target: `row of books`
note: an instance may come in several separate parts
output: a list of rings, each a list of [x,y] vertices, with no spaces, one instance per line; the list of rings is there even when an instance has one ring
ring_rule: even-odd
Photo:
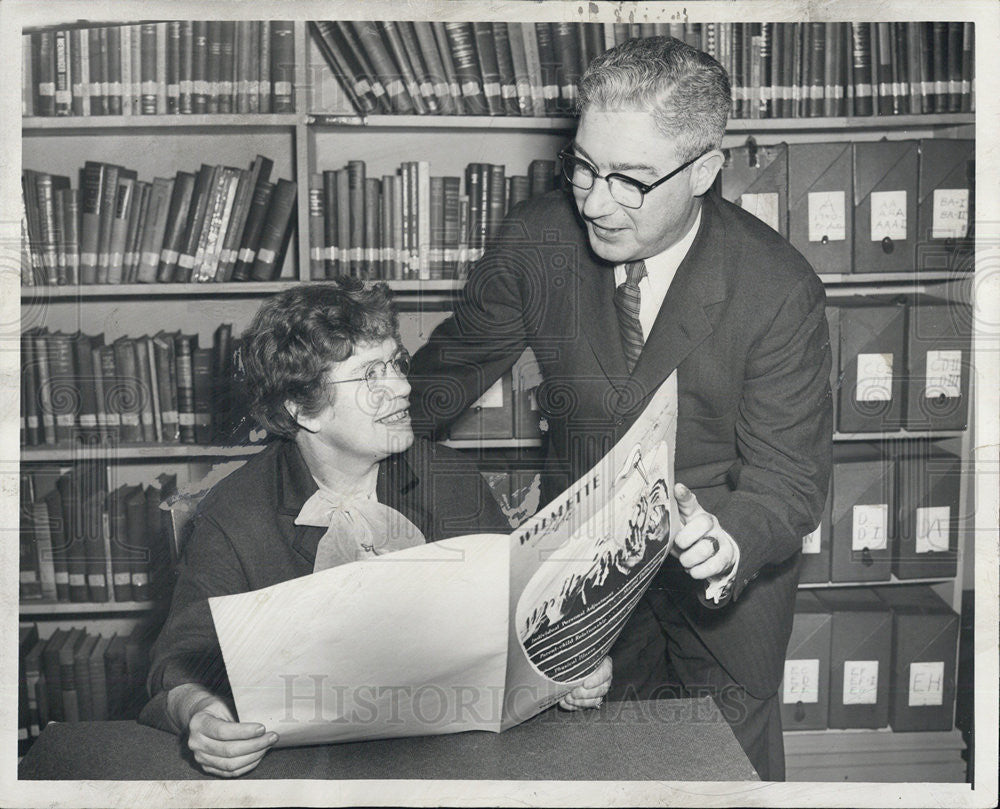
[[[27,624],[19,628],[19,755],[23,753],[49,722],[107,721],[135,719],[145,702],[145,681],[149,666],[150,633],[146,627],[138,627],[127,635],[115,633],[108,636],[90,633],[81,628],[57,629],[45,639],[40,638],[37,624]]]
[[[963,430],[967,425],[972,371],[971,336],[973,313],[970,306],[958,303],[946,304],[918,300],[910,303],[866,303],[859,301],[827,308],[832,356],[831,381],[836,429],[843,433],[890,432],[905,429],[912,431]]]
[[[820,526],[803,539],[801,581],[810,583],[890,581],[890,574],[898,579],[949,578],[956,575],[958,531],[968,529],[972,515],[960,513],[959,493],[963,471],[959,457],[924,442],[912,441],[893,448],[858,445],[836,447],[830,493]]]
[[[280,275],[296,214],[296,182],[285,179],[270,180],[273,162],[259,154],[247,168],[202,164],[197,172],[180,171],[172,178],[157,177],[150,182],[139,180],[136,171],[108,163],[88,160],[80,171],[79,188],[73,188],[69,177],[28,169],[21,172],[25,213],[22,264],[22,285],[102,284],[250,280],[272,280]]]
[[[957,22],[642,23],[502,22],[315,21],[309,24],[318,48],[358,113],[507,115],[548,116],[575,112],[578,80],[594,57],[631,37],[670,35],[712,55],[728,70],[733,90],[733,118],[780,118],[854,115],[961,112],[973,111],[973,24]]]
[[[345,167],[312,175],[309,192],[310,278],[317,279],[341,274],[376,279],[463,279],[469,264],[481,258],[485,245],[495,237],[508,208],[529,197],[553,189],[556,183],[554,160],[540,159],[531,162],[527,174],[507,177],[504,164],[470,163],[464,173],[465,189],[463,194],[461,176],[431,176],[428,161],[403,162],[395,174],[369,178],[365,160],[350,160]]]
[[[231,324],[219,324],[210,347],[199,347],[197,334],[161,331],[152,336],[121,337],[106,345],[103,335],[69,334],[37,327],[22,334],[21,412],[22,446],[50,445],[75,446],[79,440],[96,438],[113,447],[123,444],[148,443],[228,444],[241,442],[238,397],[232,392],[234,346]]]
[[[20,477],[20,597],[23,602],[41,599],[47,602],[92,603],[155,601],[169,592],[170,546],[160,505],[176,491],[176,475],[164,473],[145,484],[109,486],[107,461],[86,459],[61,467],[23,472]]]
[[[912,272],[916,270],[972,269],[975,175],[975,140],[942,138],[938,139],[808,143],[759,145],[751,140],[743,146],[725,150],[726,159],[717,181],[723,196],[750,211],[788,239],[820,274]]]
[[[900,732],[952,730],[956,693],[956,652],[958,644],[959,616],[926,585],[798,591],[780,691],[782,727],[787,730],[887,728]]]
[[[283,113],[295,110],[294,85],[295,62],[294,25],[291,21],[188,20],[100,26],[83,25],[39,30],[22,35],[22,116],[80,116],[233,113]]]

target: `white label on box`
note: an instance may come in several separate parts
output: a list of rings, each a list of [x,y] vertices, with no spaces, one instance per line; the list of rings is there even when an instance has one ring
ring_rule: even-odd
[[[881,241],[886,237],[896,240],[905,240],[907,236],[907,198],[905,190],[894,191],[872,192],[871,197],[870,228],[872,241]]]
[[[502,380],[498,380],[471,406],[478,408],[502,408],[504,405]]]
[[[879,354],[859,354],[857,358],[857,383],[855,393],[855,399],[860,402],[883,401],[891,401],[892,397],[893,367],[893,353],[881,353]]]
[[[803,537],[802,544],[802,554],[819,554],[821,551],[821,526],[818,526],[814,531]]]
[[[933,193],[932,216],[932,228],[931,237],[936,239],[953,238],[963,238],[967,235],[968,223],[969,189],[935,189]]]
[[[915,553],[946,552],[949,547],[950,523],[950,506],[936,506],[934,507],[924,507],[916,509],[916,524]]]
[[[852,551],[860,551],[866,548],[870,550],[883,550],[887,548],[887,532],[888,508],[887,504],[866,504],[853,506],[852,533]]]
[[[961,394],[962,368],[962,350],[931,350],[927,352],[926,367],[926,373],[925,398],[936,399],[942,396],[949,398],[959,398]]]
[[[872,705],[877,703],[878,660],[858,661],[846,660],[844,664],[843,705]]]
[[[828,192],[809,192],[807,201],[808,213],[808,241],[813,242],[832,241],[841,241],[846,239],[846,217],[845,194],[842,190]]]
[[[779,198],[776,192],[767,193],[748,193],[740,196],[740,206],[752,214],[775,230],[779,231],[779,214],[778,210]]]
[[[942,706],[943,700],[944,661],[934,662],[914,662],[910,664],[909,679],[908,705],[912,707],[919,706]]]
[[[784,666],[783,689],[782,701],[787,704],[804,703],[819,703],[819,659],[793,659],[785,661]]]

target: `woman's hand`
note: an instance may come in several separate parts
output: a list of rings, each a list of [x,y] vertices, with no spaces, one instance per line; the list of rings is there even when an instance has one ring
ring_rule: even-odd
[[[567,710],[578,710],[584,708],[594,708],[599,706],[610,689],[612,678],[612,663],[611,658],[606,656],[596,670],[586,677],[581,685],[576,687],[559,701],[559,706]]]
[[[206,773],[223,777],[238,777],[254,769],[266,753],[278,740],[277,733],[265,733],[265,728],[258,723],[238,723],[226,702],[198,684],[185,684],[170,690],[167,700],[167,708],[174,722],[188,733],[187,743],[196,761]]]

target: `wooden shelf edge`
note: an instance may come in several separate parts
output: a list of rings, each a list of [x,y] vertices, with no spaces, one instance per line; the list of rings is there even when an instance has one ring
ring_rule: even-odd
[[[88,458],[114,458],[114,460],[140,460],[166,458],[193,459],[219,457],[244,457],[258,453],[263,449],[263,445],[254,445],[231,447],[188,444],[145,444],[143,445],[106,445],[71,447],[26,447],[21,450],[21,461],[27,463],[50,462],[66,462]]]
[[[835,432],[832,439],[836,442],[876,441],[889,440],[935,440],[961,437],[965,431],[960,430],[913,431],[899,430],[900,431],[861,433],[847,433]]]
[[[289,279],[269,282],[248,282],[160,284],[54,285],[21,286],[21,298],[23,302],[33,302],[43,299],[125,298],[144,297],[150,298],[173,297],[255,296],[277,293],[297,284],[324,283],[324,279],[306,280]],[[456,294],[464,285],[464,280],[385,280],[397,297],[411,297],[434,293]]]
[[[156,607],[156,603],[151,601],[131,602],[59,602],[22,600],[19,605],[19,615],[80,615],[99,614],[103,615],[120,613],[147,612],[153,611]]]
[[[797,585],[799,589],[829,589],[862,587],[928,584],[955,583],[958,576],[950,576],[901,579],[890,573],[891,578],[886,580],[846,582],[801,582]]]
[[[96,131],[121,129],[164,128],[203,128],[246,127],[291,128],[303,122],[303,116],[295,113],[261,114],[169,114],[151,115],[28,117],[22,118],[22,132],[27,135],[56,131]]]
[[[305,114],[305,123],[310,126],[325,127],[464,129],[570,130],[575,126],[576,118],[570,115],[558,117],[534,116],[384,115],[361,116],[350,113],[334,113],[313,112]],[[762,131],[805,131],[831,129],[888,129],[922,127],[955,126],[975,123],[975,113],[943,113],[935,114],[884,116],[857,116],[802,118],[729,119],[726,130],[728,134]]]

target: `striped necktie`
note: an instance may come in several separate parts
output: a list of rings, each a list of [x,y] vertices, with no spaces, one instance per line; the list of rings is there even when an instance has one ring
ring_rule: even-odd
[[[626,281],[615,289],[614,302],[617,311],[623,348],[629,373],[631,373],[642,351],[644,340],[642,329],[639,319],[640,305],[640,296],[639,283],[646,275],[644,260],[626,263]]]

